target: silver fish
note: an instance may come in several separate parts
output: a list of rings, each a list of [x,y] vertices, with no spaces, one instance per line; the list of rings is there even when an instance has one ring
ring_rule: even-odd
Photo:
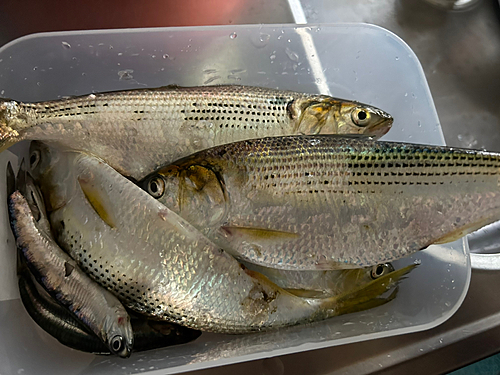
[[[344,136],[289,136],[243,141],[206,150],[161,168],[140,183],[145,190],[188,221],[216,244],[243,260],[266,267],[293,270],[319,270],[366,267],[402,258],[436,243],[449,242],[500,218],[500,192],[499,183],[500,155],[487,152],[441,147],[361,140]]]
[[[393,121],[392,117],[379,109],[360,103],[325,96],[262,88],[226,85],[228,86],[186,87],[170,86],[154,89],[146,89],[94,94],[79,97],[36,103],[23,103],[10,100],[0,101],[0,152],[13,144],[25,139],[46,141],[67,149],[83,151],[101,158],[121,173],[139,180],[159,166],[212,146],[249,138],[294,134],[362,134],[380,137],[390,129]]]
[[[80,351],[104,355],[112,354],[108,346],[89,330],[65,308],[52,299],[38,284],[33,278],[30,272],[25,266],[18,273],[18,282],[21,299],[25,308],[34,321],[44,330],[64,345]],[[193,340],[200,336],[201,332],[193,330],[166,322],[147,320],[143,317],[136,317],[132,316],[131,321],[134,337],[133,353],[185,343]]]
[[[287,326],[324,319],[346,312],[379,305],[393,298],[395,291],[388,297],[377,298],[395,285],[413,266],[396,271],[339,296],[322,299],[299,298],[280,288],[263,276],[240,265],[234,258],[202,236],[195,228],[103,162],[82,154],[62,153],[34,142],[30,150],[34,158],[33,172],[49,204],[51,225],[57,236],[57,240],[91,277],[115,294],[131,309],[149,316],[174,322],[190,328],[227,333],[241,333]]]
[[[61,250],[50,234],[48,220],[45,215],[44,205],[38,190],[31,180],[27,178],[25,186],[17,186],[24,191],[24,196],[17,190],[9,196],[9,211],[12,229],[16,239],[16,243],[27,263],[36,276],[38,281],[49,294],[72,312],[76,318],[105,343],[111,352],[125,358],[130,356],[133,345],[133,334],[129,316],[122,304],[108,291],[100,287],[85,274],[80,269],[74,260]],[[13,175],[11,166],[8,173]]]

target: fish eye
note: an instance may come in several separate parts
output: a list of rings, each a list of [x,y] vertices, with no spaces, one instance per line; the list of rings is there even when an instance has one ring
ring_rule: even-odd
[[[112,338],[110,342],[110,349],[115,353],[116,353],[120,352],[123,347],[123,337],[119,335],[117,335]]]
[[[165,189],[165,183],[163,179],[159,176],[150,179],[148,183],[147,190],[150,195],[157,199],[162,197],[164,193]]]
[[[30,168],[33,169],[37,166],[40,160],[40,151],[38,150],[34,150],[31,154],[29,160],[30,164]]]
[[[371,274],[372,279],[376,279],[393,271],[395,271],[394,270],[393,266],[389,263],[385,264],[379,264],[375,266],[372,267]]]
[[[368,110],[361,108],[354,108],[351,113],[351,117],[353,122],[357,125],[363,127],[368,126],[371,120],[371,114]]]

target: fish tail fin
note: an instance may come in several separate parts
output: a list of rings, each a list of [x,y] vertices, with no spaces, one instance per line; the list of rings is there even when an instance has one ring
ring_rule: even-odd
[[[397,295],[399,283],[404,279],[406,275],[418,265],[412,264],[371,281],[345,293],[327,299],[322,302],[320,309],[322,314],[326,314],[325,318],[364,310],[382,305],[394,299]],[[392,289],[392,292],[386,298],[381,296]]]
[[[19,116],[19,103],[8,99],[0,99],[0,153],[11,146],[22,140],[22,130],[28,126],[24,120],[21,120],[21,116]]]

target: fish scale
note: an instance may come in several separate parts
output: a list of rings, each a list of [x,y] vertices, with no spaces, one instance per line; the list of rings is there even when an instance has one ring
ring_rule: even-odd
[[[23,139],[35,139],[53,143],[66,149],[83,151],[99,157],[123,174],[138,179],[163,164],[215,145],[251,138],[301,133],[356,133],[377,136],[385,134],[392,125],[392,118],[381,110],[359,103],[347,101],[326,96],[252,87],[225,85],[227,86],[186,87],[169,86],[156,89],[145,89],[96,94],[39,103],[24,103],[0,99],[0,151]],[[370,120],[352,120],[359,109],[371,116]]]
[[[266,267],[286,269],[327,269],[363,267],[393,261],[425,248],[433,243],[451,241],[500,218],[499,154],[461,149],[364,140],[348,137],[324,135],[278,137],[244,141],[205,150],[161,168],[139,183],[147,191],[151,183],[164,186],[160,201],[187,219],[212,241],[241,259]],[[190,188],[191,181],[201,181],[197,173],[220,181]],[[220,220],[206,220],[213,211],[219,212]],[[214,197],[225,197],[224,201],[217,201]],[[218,185],[223,192],[215,191]]]

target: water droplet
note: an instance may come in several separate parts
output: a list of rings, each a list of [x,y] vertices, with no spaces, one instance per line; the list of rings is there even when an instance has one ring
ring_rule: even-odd
[[[315,81],[316,84],[320,84],[321,83],[321,79],[320,78],[316,78]]]
[[[229,35],[230,39],[235,39],[237,36],[237,34],[238,33],[234,32]]]
[[[417,125],[418,123],[418,127],[419,127],[423,126],[421,125],[421,121],[418,121]]]
[[[126,69],[118,72],[119,78],[119,80],[131,80],[133,79],[133,75],[131,74],[135,71],[131,69]]]
[[[121,52],[120,52],[116,55],[121,56],[124,54]]]
[[[251,38],[252,43],[255,47],[260,48],[262,48],[266,46],[269,42],[271,36],[268,34],[264,33],[260,33],[260,34]]]
[[[156,58],[156,55],[151,55],[152,58]]]
[[[407,91],[404,95],[406,98],[408,95]]]
[[[39,82],[36,83],[37,86],[41,86],[41,83]]]
[[[67,49],[70,49],[71,47],[71,45],[67,42],[63,41],[62,44],[63,47]]]
[[[82,76],[86,76],[86,73],[84,72],[81,73]]]
[[[422,348],[420,348],[419,351],[422,352],[425,350]]]
[[[396,56],[395,59],[396,61],[399,60],[399,57]]]
[[[420,259],[415,259],[413,263],[416,265],[420,265],[422,263]]]
[[[277,55],[273,54],[271,55],[270,56],[270,60],[273,60],[277,57],[275,56]]]
[[[445,302],[445,306],[450,307],[451,305],[451,303],[449,302]]]
[[[0,95],[4,95],[5,91],[6,90],[1,90],[0,93]]]
[[[291,50],[291,49],[287,47],[285,50],[285,52],[290,60],[296,62],[298,61],[299,57],[299,55],[295,52]]]
[[[167,54],[163,54],[162,58],[164,59],[168,59],[169,57],[169,55]]]
[[[33,71],[35,71],[39,68],[36,66],[34,68],[33,66]]]

